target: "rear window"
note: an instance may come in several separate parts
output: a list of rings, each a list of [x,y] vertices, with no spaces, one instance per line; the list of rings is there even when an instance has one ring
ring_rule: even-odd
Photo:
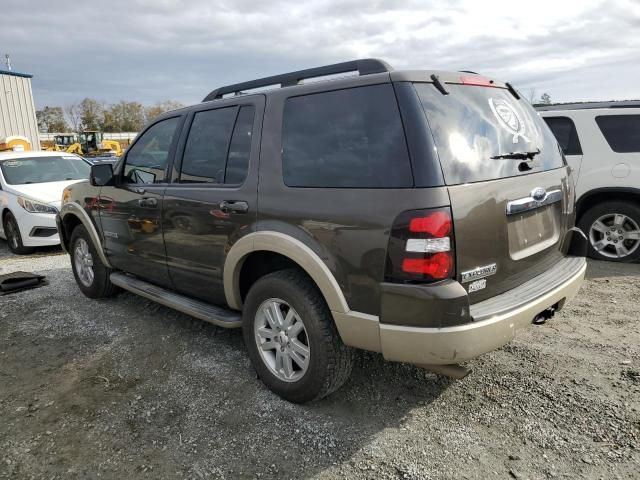
[[[532,107],[525,100],[516,100],[507,89],[462,85],[447,85],[449,95],[443,95],[431,83],[416,83],[415,87],[423,106],[436,144],[446,183],[450,185],[490,180],[549,170],[564,166],[564,159],[554,136]],[[539,148],[540,152],[528,165],[532,168],[522,167],[523,160],[505,159],[492,159],[491,157],[517,152],[536,152]]]
[[[542,117],[552,131],[565,155],[582,155],[581,147],[576,128],[574,123],[569,117]]]
[[[600,116],[596,117],[596,121],[604,136],[613,151],[620,153],[633,153],[640,152],[640,115],[609,115],[605,116]]]
[[[284,182],[288,187],[378,188],[402,188],[414,186],[406,141],[392,85],[386,84],[334,91],[289,98],[286,102],[283,123],[282,155]]]

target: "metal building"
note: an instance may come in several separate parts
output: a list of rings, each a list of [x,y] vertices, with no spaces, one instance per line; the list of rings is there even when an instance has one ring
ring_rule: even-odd
[[[32,75],[13,71],[0,70],[0,138],[16,135],[27,137],[31,143],[32,150],[40,150],[36,115],[31,84]]]

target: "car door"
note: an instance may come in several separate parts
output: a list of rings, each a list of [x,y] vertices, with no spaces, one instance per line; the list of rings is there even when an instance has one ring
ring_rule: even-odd
[[[163,286],[170,286],[161,227],[161,217],[162,195],[166,188],[169,169],[175,150],[183,116],[175,116],[159,120],[150,126],[137,138],[116,168],[114,186],[104,186],[100,193],[100,220],[104,238],[105,252],[114,267],[145,279],[152,283]]]
[[[264,107],[264,95],[254,95],[246,98],[217,102],[215,108],[206,104],[191,113],[186,122],[176,157],[173,179],[167,188],[163,200],[162,227],[170,276],[175,289],[183,294],[221,305],[225,304],[222,273],[226,255],[234,241],[251,231],[257,218],[257,178],[260,132]]]

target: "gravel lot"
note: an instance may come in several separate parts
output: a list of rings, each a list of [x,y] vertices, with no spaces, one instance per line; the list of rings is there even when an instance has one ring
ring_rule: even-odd
[[[0,273],[23,269],[48,275],[48,286],[0,298],[0,478],[261,478],[381,478],[398,479],[505,478],[640,478],[640,266],[591,262],[587,280],[578,297],[550,323],[530,329],[507,347],[469,363],[475,372],[462,381],[451,381],[408,365],[385,363],[378,354],[361,353],[350,383],[328,399],[304,406],[289,404],[270,393],[256,378],[249,363],[239,331],[225,331],[127,293],[105,301],[87,300],[75,286],[68,258],[55,248],[29,257],[11,256],[0,240]]]

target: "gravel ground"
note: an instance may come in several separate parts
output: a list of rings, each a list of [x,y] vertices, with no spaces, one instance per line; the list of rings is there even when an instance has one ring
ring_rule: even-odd
[[[74,282],[68,258],[55,248],[29,257],[10,256],[4,242],[0,241],[0,274],[19,269],[47,274],[49,286],[0,297],[0,478],[60,479],[65,478],[380,478],[397,479],[504,478],[640,478],[640,266],[596,262],[589,264],[588,277],[578,297],[548,324],[530,329],[506,347],[469,363],[475,372],[463,380],[453,381],[408,365],[385,363],[379,354],[361,353],[351,379],[339,392],[321,401],[302,406],[287,403],[267,391],[251,369],[239,331],[225,331],[126,293],[105,301],[92,301],[82,296]]]

